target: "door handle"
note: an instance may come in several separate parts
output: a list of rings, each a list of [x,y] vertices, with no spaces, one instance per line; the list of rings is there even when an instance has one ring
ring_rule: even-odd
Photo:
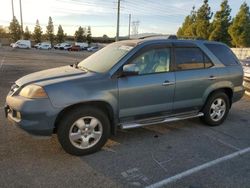
[[[210,80],[216,80],[218,78],[212,75],[207,79]]]
[[[162,86],[170,86],[175,84],[175,82],[166,81],[162,83]]]

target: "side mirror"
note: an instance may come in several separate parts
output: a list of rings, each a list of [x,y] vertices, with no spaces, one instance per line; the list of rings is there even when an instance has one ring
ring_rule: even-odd
[[[139,73],[140,72],[136,69],[138,69],[136,65],[134,64],[126,64],[128,65],[124,65],[123,68],[122,75],[125,76],[129,76],[138,75]]]

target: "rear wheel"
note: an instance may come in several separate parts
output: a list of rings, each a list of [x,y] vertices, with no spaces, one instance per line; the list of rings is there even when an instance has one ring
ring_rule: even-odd
[[[65,114],[64,118],[60,121],[57,132],[59,142],[65,151],[73,155],[77,155],[79,156],[93,153],[101,149],[101,148],[106,142],[110,134],[110,123],[108,118],[105,113],[100,110],[96,108],[90,107],[85,107],[81,108],[77,108],[73,110],[66,114]]]
[[[207,102],[203,109],[204,116],[200,118],[205,123],[210,126],[217,126],[223,123],[228,115],[230,104],[228,96],[223,92],[216,92],[209,97]]]

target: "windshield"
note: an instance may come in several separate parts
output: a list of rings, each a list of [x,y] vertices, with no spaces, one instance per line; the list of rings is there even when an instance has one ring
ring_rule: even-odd
[[[108,71],[122,58],[131,50],[133,49],[133,47],[130,43],[129,45],[122,43],[114,43],[105,47],[87,58],[79,63],[78,66],[80,68],[84,68],[94,72],[103,73]]]

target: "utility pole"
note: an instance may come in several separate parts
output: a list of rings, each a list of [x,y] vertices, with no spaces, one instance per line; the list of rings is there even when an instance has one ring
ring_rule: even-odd
[[[14,18],[14,7],[13,0],[11,0],[12,6],[12,10],[13,20]]]
[[[131,23],[131,14],[129,14],[129,26],[128,35],[128,39],[130,39],[130,35]]]
[[[20,13],[21,27],[21,34],[23,34],[23,24],[22,11],[22,5],[21,0],[19,0],[20,8]]]
[[[134,35],[138,35],[138,32],[140,21],[136,20],[138,21],[133,21],[132,24],[132,34]]]
[[[116,41],[119,41],[119,34],[120,20],[120,1],[122,0],[118,0],[117,7],[117,28],[116,37]]]

